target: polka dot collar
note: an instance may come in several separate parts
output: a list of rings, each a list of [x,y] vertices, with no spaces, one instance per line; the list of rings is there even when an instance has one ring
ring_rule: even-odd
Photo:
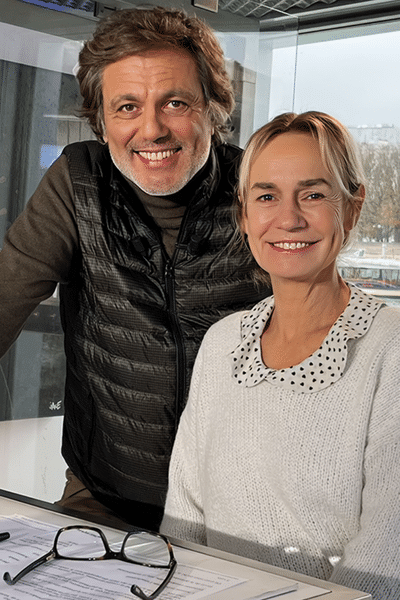
[[[241,320],[241,343],[231,354],[233,361],[233,375],[238,384],[247,387],[252,387],[265,380],[274,385],[297,392],[310,393],[320,391],[340,379],[344,371],[347,358],[347,340],[362,337],[368,331],[375,315],[381,307],[385,305],[382,301],[368,295],[354,285],[348,284],[351,292],[351,296],[347,307],[334,324],[319,349],[301,363],[292,367],[277,370],[266,367],[262,360],[260,339],[266,325],[273,311],[274,305],[274,300],[273,296],[261,301],[250,311],[244,314]]]

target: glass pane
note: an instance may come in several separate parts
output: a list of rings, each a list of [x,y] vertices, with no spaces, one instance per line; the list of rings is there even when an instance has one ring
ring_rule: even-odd
[[[256,100],[256,110],[255,129],[259,128],[278,114],[293,110],[297,58],[298,36],[298,20],[292,16],[289,21],[286,21],[285,28],[278,31],[261,31],[260,36],[259,65],[259,79],[260,83]]]
[[[400,156],[400,57],[398,51],[400,40],[400,22],[344,28],[309,34],[300,34],[299,41],[294,108],[297,113],[309,110],[319,110],[335,116],[348,127],[358,143],[368,183],[366,199],[353,243],[340,259],[341,266],[358,266],[359,270],[349,277],[350,271],[346,270],[347,278],[393,305],[400,305],[400,287],[399,283],[400,263],[400,177],[398,168]],[[383,269],[392,268],[392,275],[389,282],[383,275]]]
[[[224,51],[226,68],[234,87],[236,106],[232,119],[233,131],[229,141],[241,147],[246,143],[254,128],[255,111],[258,80],[258,62],[259,32],[254,30],[249,32],[217,32],[217,36]]]
[[[245,145],[251,134],[276,114],[293,109],[294,91],[298,34],[298,19],[292,16],[282,28],[273,31],[223,32],[216,32],[225,54],[227,69],[233,83],[235,92],[236,106],[233,118],[234,131],[231,141],[241,147]]]
[[[0,133],[2,141],[2,152],[0,182],[0,249],[7,229],[23,209],[47,169],[67,143],[93,137],[88,127],[77,116],[80,99],[77,83],[72,73],[81,46],[81,42],[43,33],[0,21],[0,68],[2,79],[0,94]],[[58,292],[38,306],[27,321],[19,338],[0,362],[0,482],[0,487],[53,502],[60,498],[63,490],[66,465],[60,454],[65,368],[62,331],[58,307]],[[50,11],[34,8],[43,15],[42,24],[46,23]],[[8,14],[0,14],[0,20],[7,20]],[[12,14],[12,2],[8,7]]]

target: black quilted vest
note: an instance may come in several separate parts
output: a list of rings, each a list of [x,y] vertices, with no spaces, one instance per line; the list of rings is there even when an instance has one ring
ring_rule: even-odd
[[[75,195],[76,217],[81,252],[71,283],[61,286],[61,310],[67,359],[63,455],[70,468],[99,500],[129,522],[150,529],[157,529],[161,519],[166,492],[169,460],[178,422],[186,400],[194,360],[202,337],[211,324],[229,313],[254,304],[267,292],[255,287],[252,280],[253,263],[246,251],[229,256],[226,249],[232,235],[232,195],[234,174],[240,150],[225,144],[214,150],[212,172],[186,210],[173,257],[169,258],[154,227],[143,219],[132,189],[112,165],[107,148],[96,142],[81,142],[65,148]]]

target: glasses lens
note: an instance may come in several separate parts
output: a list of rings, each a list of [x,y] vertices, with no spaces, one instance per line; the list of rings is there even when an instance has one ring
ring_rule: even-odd
[[[133,561],[138,562],[156,567],[168,567],[170,560],[170,556],[167,544],[162,538],[147,532],[140,532],[136,533],[131,533],[126,539],[123,550],[125,557]]]
[[[88,559],[95,558],[100,558],[106,554],[106,549],[99,533],[90,529],[82,528],[73,528],[65,530],[61,533],[57,541],[57,550],[60,556],[66,558]]]

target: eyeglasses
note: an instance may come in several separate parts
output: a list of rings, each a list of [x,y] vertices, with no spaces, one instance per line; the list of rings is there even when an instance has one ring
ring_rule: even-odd
[[[175,571],[177,564],[173,554],[172,546],[166,537],[160,534],[139,530],[127,533],[122,543],[121,549],[117,551],[111,550],[107,539],[102,531],[96,527],[71,525],[60,529],[55,536],[53,548],[43,556],[37,559],[13,577],[7,572],[3,575],[4,581],[11,586],[27,574],[41,565],[53,559],[83,560],[90,561],[110,559],[116,559],[142,566],[169,570],[161,584],[151,593],[147,595],[138,585],[132,585],[130,592],[143,600],[153,600],[163,591],[170,581]]]

